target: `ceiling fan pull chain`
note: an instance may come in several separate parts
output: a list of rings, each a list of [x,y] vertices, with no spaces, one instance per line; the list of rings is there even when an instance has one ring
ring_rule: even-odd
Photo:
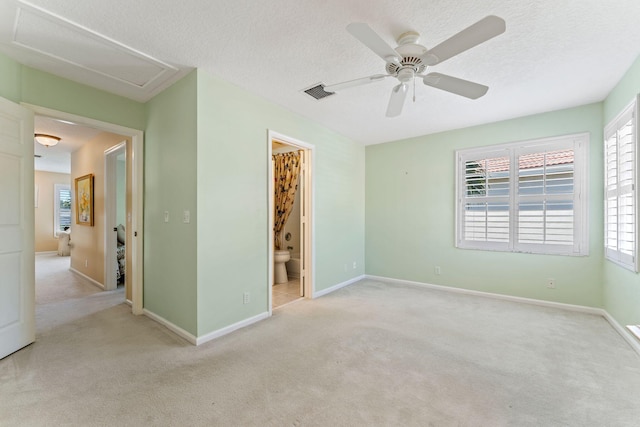
[[[416,94],[416,90],[415,77],[413,79],[413,100],[414,104],[416,100],[415,92]]]

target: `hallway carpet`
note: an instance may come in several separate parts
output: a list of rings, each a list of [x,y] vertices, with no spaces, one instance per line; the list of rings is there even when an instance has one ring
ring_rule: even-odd
[[[39,297],[37,342],[0,361],[0,426],[145,426],[637,426],[640,419],[640,358],[603,318],[593,315],[369,280],[364,280],[318,299],[298,301],[275,312],[273,317],[200,346],[192,346],[149,318],[132,316],[121,291],[101,292],[86,282],[63,299]],[[63,290],[78,278],[67,272],[48,285]],[[39,280],[37,295],[45,295],[52,290],[42,289]]]

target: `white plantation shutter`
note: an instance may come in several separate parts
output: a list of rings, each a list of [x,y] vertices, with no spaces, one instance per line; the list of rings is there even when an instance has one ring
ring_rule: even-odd
[[[464,200],[463,204],[464,240],[479,242],[487,242],[488,246],[498,248],[507,246],[509,239],[509,161],[508,152],[504,151],[495,157],[464,160]]]
[[[586,199],[582,193],[585,178],[587,134],[553,138],[484,148],[458,151],[457,246],[464,248],[574,255],[587,254]]]
[[[637,240],[635,184],[636,178],[636,103],[634,102],[606,127],[604,137],[605,169],[605,254],[607,258],[637,272]]]
[[[518,155],[518,222],[516,244],[524,251],[549,251],[552,246],[562,253],[568,251],[577,252],[580,248],[574,248],[576,241],[575,237],[580,234],[575,231],[574,192],[574,152],[572,140],[565,143],[557,143],[550,145],[548,150],[543,147],[532,147],[536,152]],[[563,144],[566,148],[558,150]],[[539,246],[547,246],[544,250]]]
[[[71,227],[71,190],[69,185],[59,184],[54,184],[54,236],[57,236],[59,231],[64,231],[64,227]]]

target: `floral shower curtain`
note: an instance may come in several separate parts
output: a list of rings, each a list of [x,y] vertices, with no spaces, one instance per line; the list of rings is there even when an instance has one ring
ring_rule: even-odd
[[[274,232],[275,248],[279,251],[282,247],[282,231],[292,209],[298,184],[298,180],[300,169],[300,156],[299,151],[273,155],[274,165],[274,179],[275,183],[274,188],[275,192],[274,215]]]

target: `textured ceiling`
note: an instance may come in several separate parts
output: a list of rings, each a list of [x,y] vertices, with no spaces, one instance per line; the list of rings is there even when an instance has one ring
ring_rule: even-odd
[[[179,2],[172,0],[31,0],[30,4],[152,60],[176,70],[163,84],[168,84],[195,66],[364,144],[378,143],[602,101],[640,53],[640,0],[486,0],[406,0],[276,0],[267,2],[202,0]],[[483,98],[470,100],[417,83],[415,103],[408,97],[401,117],[386,118],[385,113],[391,89],[397,82],[393,79],[346,90],[318,102],[300,91],[320,82],[331,84],[384,72],[384,62],[345,30],[350,22],[366,22],[394,48],[396,36],[408,30],[420,31],[422,44],[430,48],[490,13],[506,20],[506,33],[429,69],[487,85],[490,91]],[[71,65],[48,60],[38,67],[136,99],[148,99],[164,87],[161,83],[142,92],[124,84],[105,87],[104,76],[79,76]],[[36,61],[10,42],[13,16],[18,2],[0,0],[0,50],[23,62]]]

